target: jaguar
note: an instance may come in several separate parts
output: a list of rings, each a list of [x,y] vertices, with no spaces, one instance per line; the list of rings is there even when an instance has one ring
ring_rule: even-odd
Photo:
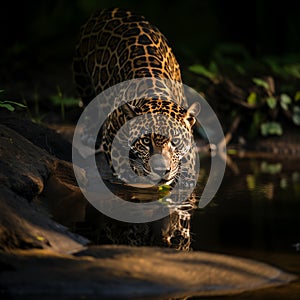
[[[190,146],[193,127],[200,109],[199,104],[194,102],[189,108],[184,93],[179,65],[165,36],[153,25],[142,16],[127,10],[115,8],[95,12],[81,28],[79,39],[75,52],[73,63],[74,77],[77,89],[85,105],[104,91],[110,90],[109,94],[102,98],[100,113],[108,115],[100,131],[101,147],[105,153],[109,165],[115,173],[115,160],[119,168],[118,176],[122,179],[127,176],[122,170],[129,170],[122,167],[129,158],[130,166],[138,178],[146,178],[160,184],[174,185],[178,180],[180,173],[184,173],[182,183],[188,185],[194,169],[195,158]],[[129,86],[125,85],[116,91],[111,90],[114,86],[130,81]],[[130,123],[128,131],[122,135],[118,134],[126,123]],[[113,147],[113,142],[118,136],[121,147]]]
[[[141,115],[147,114],[153,116],[160,114],[169,117],[169,123],[162,131],[163,121],[158,118],[147,118],[147,122],[135,122],[128,137],[132,140],[129,156],[132,168],[137,175],[144,176],[151,174],[153,178],[161,176],[164,184],[171,184],[179,173],[180,161],[183,157],[193,164],[194,161],[185,145],[190,143],[188,139],[198,111],[197,103],[186,110],[182,107],[187,104],[181,87],[181,76],[178,63],[164,35],[143,17],[128,11],[117,9],[95,12],[81,30],[79,42],[76,48],[73,67],[78,91],[84,103],[87,104],[103,91],[121,82],[134,79],[146,78],[151,80],[138,82],[134,89],[137,91],[146,89],[142,85],[146,85],[148,91],[151,86],[151,97],[146,98],[141,95],[134,95],[134,101],[119,106],[129,96],[125,91],[117,100],[103,101],[101,110],[105,112],[105,106],[114,109],[105,122],[102,132],[102,145],[110,165],[112,167],[112,142],[117,133],[125,122]],[[125,153],[114,153],[121,171],[117,174],[122,177],[122,163]],[[165,174],[160,174],[160,169],[164,170]],[[160,128],[160,134],[154,133]],[[137,133],[139,138],[134,139]]]

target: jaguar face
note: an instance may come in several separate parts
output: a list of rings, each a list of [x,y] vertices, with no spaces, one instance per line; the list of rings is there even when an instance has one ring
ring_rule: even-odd
[[[177,179],[181,171],[181,159],[188,154],[192,146],[192,127],[195,122],[195,117],[198,113],[198,105],[193,105],[186,111],[184,110],[176,111],[176,119],[170,116],[170,110],[168,115],[151,113],[146,115],[145,122],[138,121],[131,127],[130,134],[132,141],[130,145],[129,155],[130,167],[138,176],[148,177],[152,182],[156,182],[160,184],[170,184]]]
[[[180,160],[182,156],[170,137],[163,136],[159,134],[151,133],[152,134],[143,135],[134,142],[130,149],[129,155],[130,165],[133,171],[139,176],[148,176],[155,181],[159,181],[164,184],[168,184],[178,173],[180,168]]]

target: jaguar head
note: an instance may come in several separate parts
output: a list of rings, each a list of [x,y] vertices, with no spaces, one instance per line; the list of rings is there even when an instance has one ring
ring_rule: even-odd
[[[138,176],[159,184],[172,184],[180,174],[181,170],[181,160],[191,151],[192,143],[192,128],[196,121],[195,117],[197,116],[200,110],[200,105],[196,102],[187,110],[172,102],[166,101],[152,100],[140,107],[127,106],[127,115],[130,114],[130,118],[136,120],[130,127],[129,142],[128,144],[130,148],[129,155],[130,167]]]

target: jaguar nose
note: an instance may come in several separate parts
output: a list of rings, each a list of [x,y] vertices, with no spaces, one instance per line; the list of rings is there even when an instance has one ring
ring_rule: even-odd
[[[157,174],[161,176],[161,177],[166,174],[165,173],[169,171],[170,167],[170,163],[169,162],[163,155],[159,154],[154,154],[150,159],[150,164],[152,172]]]

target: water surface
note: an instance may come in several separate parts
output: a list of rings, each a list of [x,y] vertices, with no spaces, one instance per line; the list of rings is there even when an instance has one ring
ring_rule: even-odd
[[[300,159],[286,158],[261,159],[255,158],[232,158],[231,162],[227,167],[224,179],[220,188],[212,202],[206,208],[194,210],[191,227],[193,234],[192,249],[197,250],[210,251],[235,255],[263,261],[300,276]],[[300,279],[285,286],[251,292],[233,297],[235,299],[299,299],[300,291]]]

